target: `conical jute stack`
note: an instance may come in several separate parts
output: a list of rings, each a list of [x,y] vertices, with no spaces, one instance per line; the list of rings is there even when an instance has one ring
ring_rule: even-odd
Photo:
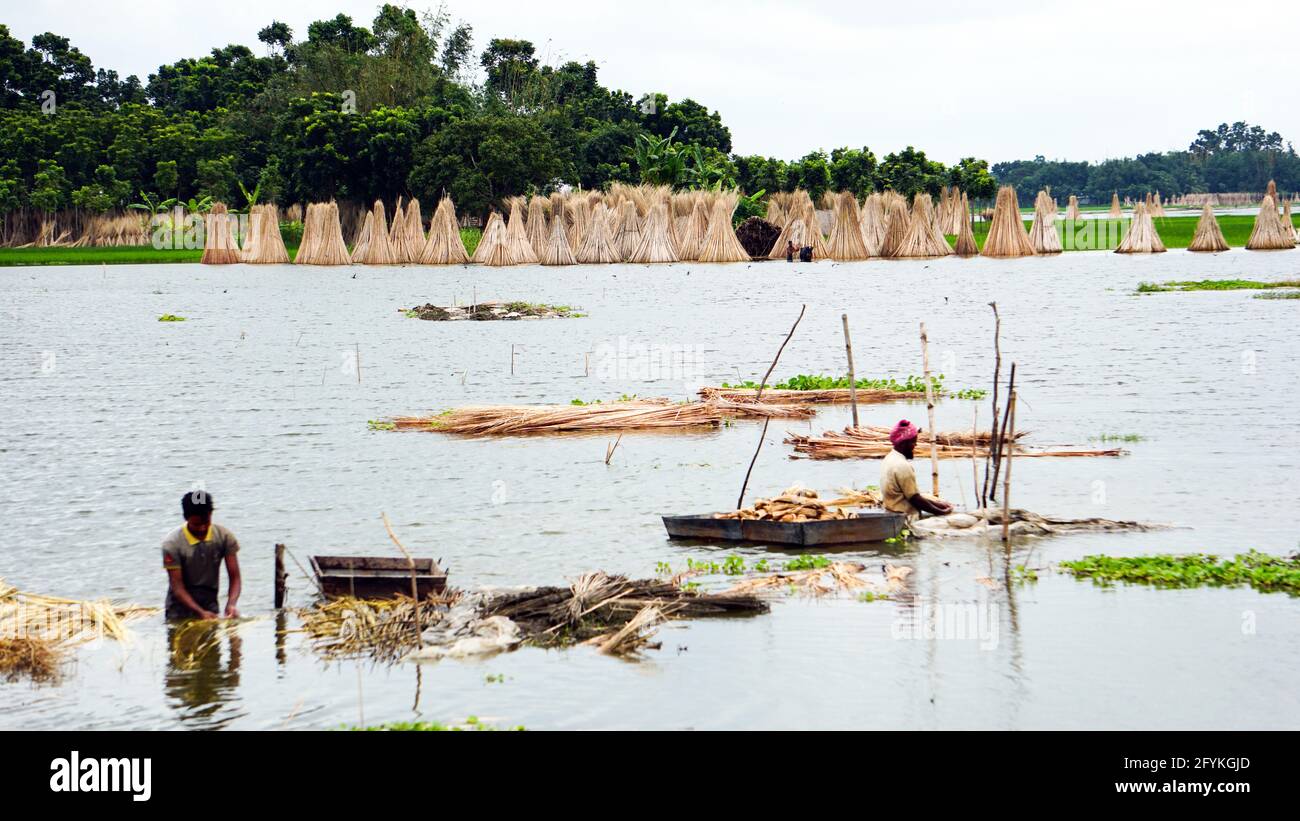
[[[802,245],[812,247],[814,260],[828,259],[830,255],[825,236],[822,232],[822,223],[817,211],[811,205],[810,199],[803,212],[802,217],[805,223],[805,237]]]
[[[1045,191],[1040,191],[1036,198],[1034,219],[1029,234],[1030,241],[1036,253],[1041,254],[1050,254],[1061,253],[1063,249],[1061,239],[1055,228],[1055,213],[1051,206],[1051,200]]]
[[[204,219],[204,248],[201,260],[202,264],[228,264],[241,262],[241,253],[235,234],[233,221],[225,203],[218,202],[213,204]]]
[[[618,253],[620,260],[628,260],[640,244],[641,240],[641,221],[636,204],[630,199],[623,199],[613,212],[617,221],[617,229],[612,236],[612,242]]]
[[[1192,240],[1188,247],[1190,252],[1220,252],[1229,250],[1229,246],[1226,242],[1211,205],[1207,200],[1204,206]]]
[[[974,238],[968,199],[966,193],[962,191],[960,206],[960,225],[954,250],[955,254],[962,257],[974,256],[979,254],[979,248]]]
[[[1300,243],[1300,232],[1297,232],[1292,216],[1292,212],[1291,199],[1286,199],[1284,203],[1282,218],[1282,222],[1284,230],[1289,230],[1293,239],[1296,243]]]
[[[584,197],[576,196],[567,200],[564,205],[564,210],[567,218],[566,225],[570,247],[576,255],[579,249],[583,244],[589,229],[592,215],[592,208]]]
[[[1067,209],[1066,220],[1075,221],[1082,219],[1077,195],[1070,195]]]
[[[678,234],[678,257],[684,261],[694,261],[698,259],[699,250],[703,243],[708,230],[708,216],[706,206],[701,198],[695,198],[691,210]]]
[[[1116,249],[1116,253],[1161,253],[1167,251],[1155,228],[1154,223],[1145,203],[1140,201],[1135,207],[1134,215],[1127,234]]]
[[[385,210],[382,200],[377,199],[374,204],[355,246],[352,261],[359,264],[380,265],[391,265],[395,263],[395,258],[389,239],[388,227]]]
[[[423,230],[421,208],[418,199],[411,198],[403,210],[399,204],[399,209],[395,214],[389,234],[390,247],[393,255],[394,262],[403,264],[419,262],[426,240]]]
[[[1003,186],[998,193],[988,235],[981,253],[986,256],[1008,258],[1034,255],[1035,251],[1020,215],[1018,201],[1014,188],[1010,186]]]
[[[642,241],[629,257],[627,261],[635,263],[670,263],[679,261],[677,255],[672,246],[668,225],[669,218],[668,203],[661,203],[651,208],[642,231]]]
[[[542,265],[551,266],[574,265],[577,261],[569,245],[563,218],[562,205],[550,222],[550,232],[539,256],[539,260]]]
[[[767,202],[764,219],[768,222],[780,228],[784,227],[787,221],[787,215],[779,201],[773,198],[769,198]]]
[[[1278,250],[1293,249],[1295,244],[1293,231],[1283,225],[1277,209],[1276,201],[1271,196],[1266,194],[1262,202],[1246,247],[1250,250]]]
[[[912,210],[906,233],[898,244],[893,249],[892,258],[928,258],[948,255],[952,253],[952,249],[941,235],[936,233],[931,197],[922,191],[914,194]]]
[[[440,202],[430,223],[430,230],[418,261],[425,265],[463,264],[470,261],[460,234],[459,224],[455,214],[454,204],[449,196],[444,196]]]
[[[909,232],[910,222],[910,217],[905,203],[898,200],[892,200],[888,208],[888,215],[885,235],[881,245],[881,256],[888,258],[896,258]]]
[[[750,257],[736,235],[732,223],[732,218],[738,199],[735,194],[723,194],[717,198],[713,205],[707,232],[698,256],[698,262],[717,263],[749,261]]]
[[[575,252],[575,257],[579,263],[589,264],[614,263],[621,261],[619,255],[613,244],[609,228],[610,216],[605,204],[601,203],[591,210],[582,243]],[[587,203],[583,203],[584,209]]]
[[[535,196],[529,199],[527,209],[526,232],[529,241],[537,255],[540,259],[544,250],[548,245],[550,233],[547,222],[545,211],[545,202],[543,198]]]
[[[792,242],[796,250],[796,257],[799,249],[811,243],[806,223],[802,215],[802,211],[792,205],[791,209],[787,211],[787,218],[777,239],[768,255],[772,259],[785,259],[787,245]],[[696,203],[702,218],[700,224],[707,232],[707,220],[704,216],[704,206],[700,203]],[[700,242],[703,242],[703,233],[700,233]]]
[[[845,191],[838,195],[835,206],[835,223],[828,241],[829,255],[831,259],[841,261],[865,260],[870,257],[862,235],[861,224],[861,214],[853,192]]]
[[[1117,192],[1113,192],[1111,204],[1109,209],[1108,216],[1112,218],[1118,218],[1122,217],[1122,212],[1119,198]]]
[[[250,264],[287,264],[290,260],[280,230],[278,208],[272,204],[253,206],[250,218],[250,238],[245,244],[245,250],[243,254],[243,261]]]
[[[512,204],[506,231],[506,243],[507,253],[510,260],[509,264],[536,264],[539,260],[538,256],[531,243],[526,232],[522,215],[523,211],[520,200],[516,199]]]
[[[333,201],[309,204],[305,215],[303,236],[294,260],[294,264],[329,265],[346,265],[351,262],[342,232],[337,203]]]
[[[490,215],[487,223],[483,230],[481,238],[471,259],[472,262],[495,267],[511,265],[509,253],[507,249],[506,228],[504,221],[498,212],[493,211]]]
[[[887,228],[882,196],[878,193],[871,193],[867,198],[861,209],[860,229],[863,237],[864,245],[870,258],[882,256],[882,248]]]

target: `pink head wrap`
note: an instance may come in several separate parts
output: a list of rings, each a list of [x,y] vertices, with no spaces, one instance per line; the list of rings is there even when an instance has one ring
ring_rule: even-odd
[[[891,431],[890,436],[891,444],[895,445],[901,442],[917,438],[920,432],[918,427],[904,418],[898,422]]]

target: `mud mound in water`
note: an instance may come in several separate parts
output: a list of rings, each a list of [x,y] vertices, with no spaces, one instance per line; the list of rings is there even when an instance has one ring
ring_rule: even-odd
[[[558,306],[521,302],[511,302],[505,303],[489,302],[468,306],[439,306],[431,304],[399,309],[408,317],[431,321],[448,321],[471,320],[476,321],[515,320],[564,317],[574,318],[584,316],[575,312],[568,306]]]

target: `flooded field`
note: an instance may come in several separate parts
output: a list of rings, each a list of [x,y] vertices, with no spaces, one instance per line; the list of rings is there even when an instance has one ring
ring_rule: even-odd
[[[194,664],[176,663],[162,618],[137,623],[135,644],[86,647],[60,686],[0,684],[0,728],[315,728],[418,719],[540,728],[781,728],[1300,727],[1300,600],[1246,589],[1100,588],[1051,570],[1058,561],[1096,553],[1296,551],[1300,436],[1294,413],[1300,382],[1300,301],[1252,299],[1249,291],[1132,295],[1139,281],[1295,278],[1300,254],[1235,252],[1214,256],[1172,252],[1148,258],[1084,252],[1049,258],[826,263],[480,269],[137,266],[0,270],[0,576],[22,589],[79,598],[112,597],[160,605],[166,586],[158,542],[180,523],[178,496],[201,482],[242,545],[244,615],[259,617]],[[273,544],[283,541],[303,563],[311,553],[394,553],[379,517],[383,511],[416,554],[443,558],[455,586],[558,584],[588,569],[651,577],[660,562],[785,555],[779,551],[670,543],[657,516],[732,506],[760,428],[747,420],[709,433],[627,434],[606,466],[607,435],[476,440],[369,430],[367,420],[478,403],[565,403],[633,395],[686,399],[698,386],[759,379],[803,303],[809,309],[774,376],[845,371],[840,313],[850,314],[859,377],[921,373],[918,322],[928,324],[932,362],[950,388],[988,388],[993,370],[991,300],[1003,315],[1003,363],[1018,362],[1018,424],[1032,444],[1094,445],[1102,436],[1136,437],[1123,458],[1016,461],[1012,503],[1041,513],[1167,522],[1178,528],[1143,534],[1081,535],[1018,543],[1009,558],[1000,544],[923,541],[844,555],[914,567],[907,596],[894,601],[783,598],[763,617],[669,624],[640,663],[604,657],[591,650],[522,650],[481,661],[391,667],[320,662],[294,634],[279,638],[271,605]],[[842,429],[849,409],[827,406],[810,422],[773,422],[749,489],[765,496],[797,482],[825,491],[878,483],[879,461],[793,462],[784,432]],[[522,322],[425,322],[404,317],[399,307],[516,299],[573,307],[586,317]],[[973,613],[978,635],[931,637],[916,629],[937,608]],[[973,497],[970,462],[941,463],[942,495],[960,505]],[[923,402],[864,406],[863,423],[885,425],[905,416],[924,424]],[[947,398],[937,408],[940,429],[970,429],[977,403]],[[976,581],[1023,562],[1042,568],[1035,583],[991,587]],[[309,584],[291,563],[291,604],[310,600]],[[988,424],[989,401],[978,402],[981,428]]]

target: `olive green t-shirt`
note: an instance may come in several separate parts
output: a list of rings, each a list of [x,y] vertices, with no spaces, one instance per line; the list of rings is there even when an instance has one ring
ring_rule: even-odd
[[[214,612],[219,608],[217,604],[221,568],[226,556],[238,553],[239,545],[233,534],[221,525],[212,523],[203,540],[194,539],[187,526],[182,526],[168,536],[162,543],[164,569],[169,571],[179,569],[186,589],[199,605]],[[174,598],[169,587],[166,599],[167,618],[185,618],[197,615]]]

